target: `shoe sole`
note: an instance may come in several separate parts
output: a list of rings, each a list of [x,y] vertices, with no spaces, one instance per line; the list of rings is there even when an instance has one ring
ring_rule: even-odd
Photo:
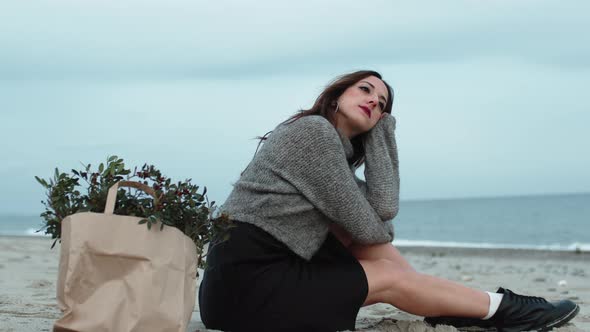
[[[528,330],[524,331],[533,331],[543,332],[550,331],[555,328],[565,325],[567,323],[577,315],[580,309],[577,304],[570,312],[554,321],[535,328]],[[517,329],[504,328],[502,329],[498,329],[498,331],[505,332],[519,332],[524,330]]]
[[[566,315],[560,318],[555,321],[548,324],[540,329],[538,330],[541,332],[549,331],[553,329],[554,328],[559,327],[565,324],[575,317],[578,313],[580,309],[578,305],[576,305],[576,307]]]
[[[478,327],[474,326],[472,327],[455,327],[458,331],[465,332],[495,332],[499,331],[495,328],[493,327]]]
[[[565,325],[567,323],[577,315],[580,309],[577,304],[574,309],[562,317],[541,327],[537,327],[531,330],[526,331],[534,331],[543,332],[550,331],[555,328]],[[470,327],[464,326],[466,327],[455,327],[458,331],[471,332],[494,332],[498,331],[509,332],[519,332],[522,330],[515,330],[508,328],[501,329],[497,329],[493,327],[480,327],[474,326]],[[439,324],[447,325],[443,323]]]

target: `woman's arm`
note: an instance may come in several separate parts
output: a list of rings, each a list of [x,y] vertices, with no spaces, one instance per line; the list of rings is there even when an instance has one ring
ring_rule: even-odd
[[[397,215],[399,208],[399,187],[400,183],[397,147],[394,133],[396,124],[395,118],[385,112],[383,117],[374,128],[369,131],[365,143],[365,168],[364,173],[366,182],[354,176],[355,180],[368,201],[383,221],[392,219]]]
[[[384,222],[364,196],[356,183],[352,172],[349,167],[341,140],[335,128],[325,118],[318,116],[308,116],[299,119],[283,128],[273,133],[275,142],[267,147],[267,153],[273,156],[268,166],[278,175],[296,187],[308,200],[312,204],[332,221],[339,225],[351,235],[354,242],[362,244],[370,244],[390,242],[393,238],[393,230],[390,222]]]

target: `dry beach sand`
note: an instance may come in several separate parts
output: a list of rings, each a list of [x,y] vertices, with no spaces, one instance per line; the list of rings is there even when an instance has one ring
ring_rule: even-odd
[[[571,323],[554,331],[590,331],[590,253],[581,253],[537,251],[526,250],[429,248],[403,247],[399,249],[418,271],[456,281],[485,290],[496,290],[498,286],[503,286],[511,289],[515,292],[545,297],[549,299],[571,299],[581,306],[580,313]],[[55,288],[59,255],[59,245],[50,251],[51,240],[40,237],[0,237],[0,331],[50,331],[54,321],[61,316],[55,300]],[[423,323],[420,317],[404,313],[389,305],[377,304],[362,309],[357,319],[357,329],[361,331],[402,331],[423,332],[430,331],[444,332],[458,331],[452,327],[441,327],[433,328]],[[206,331],[200,320],[197,304],[188,331]]]

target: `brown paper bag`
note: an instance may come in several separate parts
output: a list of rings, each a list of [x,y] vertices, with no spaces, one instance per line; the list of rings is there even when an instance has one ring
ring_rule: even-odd
[[[118,185],[142,189],[155,197],[153,189],[138,182],[122,181],[110,187],[104,214],[88,212],[72,214],[62,221],[62,238],[57,289],[58,304],[64,315],[54,323],[54,331],[111,331],[115,332],[134,331],[177,331],[185,332],[195,306],[197,261],[195,243],[176,228],[167,226],[160,230],[159,226],[148,230],[145,224],[137,225],[142,218],[113,214]]]

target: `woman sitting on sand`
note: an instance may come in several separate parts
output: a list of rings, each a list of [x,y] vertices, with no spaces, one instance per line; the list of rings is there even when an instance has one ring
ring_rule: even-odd
[[[397,123],[392,115],[393,91],[376,71],[359,71],[339,77],[322,92],[311,109],[302,111],[276,127],[259,151],[238,180],[222,208],[236,223],[227,241],[215,241],[210,250],[199,294],[201,318],[207,328],[235,331],[321,331],[354,330],[356,317],[360,307],[380,302],[387,303],[414,315],[426,316],[429,324],[443,323],[458,326],[494,326],[502,331],[547,330],[564,324],[577,314],[579,307],[571,301],[550,303],[541,298],[519,295],[502,288],[494,293],[469,288],[453,282],[416,272],[392,244],[393,236],[392,220],[398,212],[399,194],[398,156],[394,132]],[[365,181],[358,179],[353,171],[365,162]]]

